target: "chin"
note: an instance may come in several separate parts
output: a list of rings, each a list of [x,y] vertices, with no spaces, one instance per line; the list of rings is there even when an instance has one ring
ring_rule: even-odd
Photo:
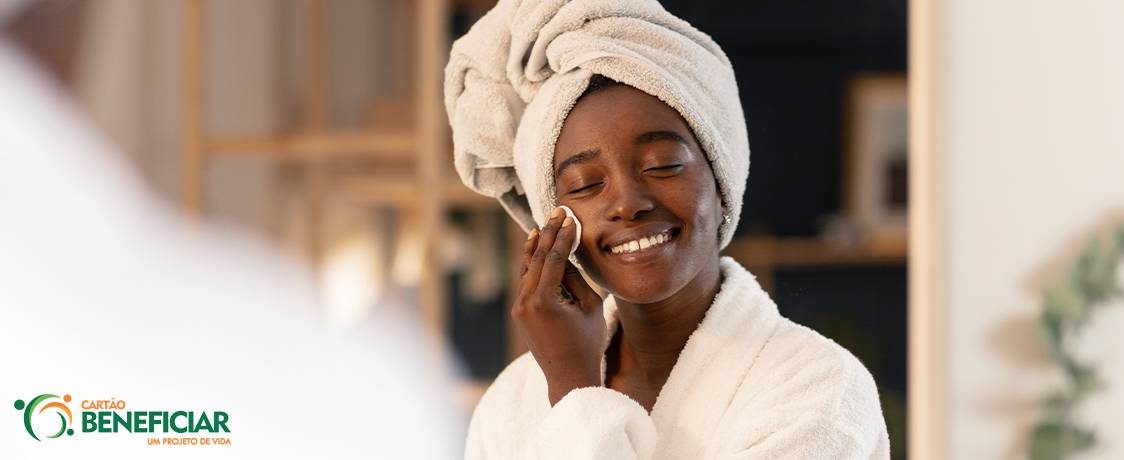
[[[625,289],[614,290],[610,289],[610,293],[619,300],[633,304],[650,304],[662,301],[670,297],[674,293],[670,290],[655,290],[629,286]]]
[[[598,283],[619,300],[634,304],[650,304],[666,300],[687,285],[690,278],[680,273],[674,273],[668,270],[652,270],[657,273],[647,273],[639,271],[619,273],[603,282],[599,280]]]

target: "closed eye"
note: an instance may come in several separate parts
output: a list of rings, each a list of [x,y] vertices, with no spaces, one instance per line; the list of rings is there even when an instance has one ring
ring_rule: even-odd
[[[579,193],[590,189],[601,184],[601,182],[597,182],[575,189],[571,190],[567,193],[572,194]]]
[[[675,164],[671,165],[649,168],[644,171],[656,171],[676,173],[680,171],[683,167],[683,164]]]

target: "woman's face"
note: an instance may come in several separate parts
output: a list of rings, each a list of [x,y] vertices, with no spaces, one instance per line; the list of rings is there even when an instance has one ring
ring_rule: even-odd
[[[639,304],[662,301],[684,288],[709,264],[715,264],[718,257],[718,228],[722,220],[721,201],[711,168],[688,126],[676,111],[655,97],[621,83],[589,94],[579,101],[568,116],[557,141],[554,159],[555,187],[559,203],[570,207],[583,225],[582,243],[577,256],[590,277],[621,300]]]

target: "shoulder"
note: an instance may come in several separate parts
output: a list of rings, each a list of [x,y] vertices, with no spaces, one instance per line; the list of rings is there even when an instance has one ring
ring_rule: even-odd
[[[809,328],[782,317],[773,336],[770,340],[766,350],[769,357],[776,358],[786,365],[780,366],[788,371],[809,373],[833,380],[845,380],[849,378],[858,378],[873,386],[874,382],[864,364],[848,350],[832,340]]]
[[[747,408],[755,412],[766,411],[777,416],[770,424],[799,426],[822,434],[821,439],[839,445],[858,447],[864,450],[879,449],[886,442],[886,428],[874,379],[862,362],[846,349],[830,339],[809,328],[782,318],[774,334],[753,365],[743,385],[758,389],[746,400]]]
[[[794,322],[783,316],[778,307],[756,281],[752,274],[732,258],[721,258],[723,272],[733,287],[728,306],[719,312],[723,329],[728,324],[734,325],[729,341],[739,348],[733,352],[745,355],[749,365],[749,371],[743,386],[767,385],[770,391],[786,393],[813,392],[826,403],[837,402],[846,397],[871,397],[877,405],[877,391],[873,378],[865,366],[849,351],[832,340],[809,328]],[[738,308],[731,308],[732,304],[738,304]]]
[[[778,384],[778,388],[788,393],[816,394],[825,403],[820,409],[827,415],[846,408],[846,402],[852,400],[864,401],[880,411],[875,381],[865,365],[849,351],[832,340],[807,327],[783,318],[761,356],[761,365],[768,369],[769,379]]]

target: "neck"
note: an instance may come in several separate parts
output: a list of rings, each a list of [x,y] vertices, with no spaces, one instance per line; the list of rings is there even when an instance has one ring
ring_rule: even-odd
[[[636,304],[617,299],[618,316],[620,321],[619,354],[619,371],[637,376],[652,383],[662,384],[666,379],[690,336],[697,328],[718,293],[721,283],[720,266],[716,257],[714,263],[708,264],[691,282],[667,299],[649,304]]]

